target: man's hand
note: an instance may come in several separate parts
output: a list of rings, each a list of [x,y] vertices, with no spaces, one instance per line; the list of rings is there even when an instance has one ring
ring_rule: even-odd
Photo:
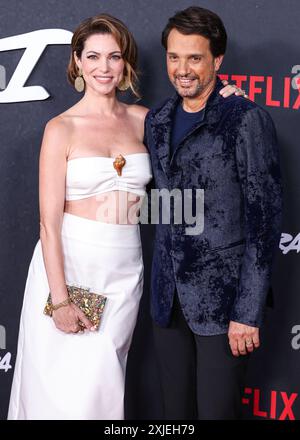
[[[228,333],[229,343],[233,356],[245,355],[249,352],[253,352],[254,348],[258,348],[260,344],[259,337],[259,328],[250,326],[232,321],[230,321]]]
[[[229,84],[227,80],[223,80],[222,82],[224,86],[220,91],[219,93],[225,98],[233,94],[234,94],[237,96],[242,96],[246,98],[249,98],[245,91],[233,84]]]

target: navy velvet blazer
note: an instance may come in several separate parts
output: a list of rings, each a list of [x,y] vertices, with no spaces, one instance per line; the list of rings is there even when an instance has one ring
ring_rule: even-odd
[[[175,289],[177,290],[183,312],[189,326],[194,333],[202,335],[226,334],[230,320],[254,326],[261,326],[267,292],[269,288],[273,253],[279,241],[281,220],[281,186],[278,147],[273,123],[268,113],[251,101],[234,95],[224,99],[218,92],[223,86],[218,78],[216,86],[207,103],[203,121],[194,126],[178,146],[170,161],[170,141],[173,111],[181,98],[176,94],[159,108],[151,110],[146,117],[145,134],[152,162],[155,189],[204,189],[204,231],[197,235],[186,235],[185,229],[189,224],[157,224],[152,267],[151,311],[154,321],[161,326],[169,325]]]

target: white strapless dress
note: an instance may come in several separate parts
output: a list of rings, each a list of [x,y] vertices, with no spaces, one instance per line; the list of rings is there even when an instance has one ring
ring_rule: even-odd
[[[36,245],[30,265],[26,285],[20,324],[17,358],[15,368],[9,408],[8,419],[34,420],[41,419],[83,420],[114,419],[124,419],[123,403],[126,362],[136,320],[143,287],[143,265],[139,225],[103,223],[64,213],[61,235],[66,283],[87,287],[93,292],[101,293],[108,296],[99,331],[80,334],[67,334],[58,330],[52,319],[42,313],[49,293],[49,289],[40,240]],[[113,159],[100,157],[76,159],[70,161],[66,183],[66,196],[71,199],[81,198],[92,193],[91,184],[100,193],[102,189],[120,189],[126,191],[126,179],[129,183],[128,191],[141,195],[151,177],[151,169],[148,153],[126,155],[126,163],[121,176],[116,177],[116,173],[112,166]],[[105,179],[105,188],[101,184],[101,179]]]

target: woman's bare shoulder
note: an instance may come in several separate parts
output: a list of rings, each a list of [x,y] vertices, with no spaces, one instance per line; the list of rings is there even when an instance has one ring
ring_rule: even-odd
[[[74,129],[74,118],[70,112],[64,112],[54,117],[48,121],[45,127],[44,135],[54,137],[60,137],[62,141],[65,139],[70,139],[71,136]]]
[[[45,127],[45,131],[53,133],[59,132],[62,133],[66,131],[70,128],[70,118],[65,117],[63,114],[61,114],[54,117],[48,121]]]
[[[72,118],[68,117],[63,114],[54,117],[48,121],[45,127],[42,144],[41,153],[46,154],[53,154],[61,156],[67,157],[70,146],[70,141],[72,137],[73,127],[73,123]]]
[[[74,106],[65,111],[61,113],[49,120],[46,126],[52,130],[62,130],[60,131],[69,130],[73,128],[73,126],[74,122],[78,113],[76,110],[77,106],[75,104]]]
[[[127,111],[129,115],[138,119],[143,122],[149,110],[147,107],[141,105],[133,104],[131,105],[127,105]]]

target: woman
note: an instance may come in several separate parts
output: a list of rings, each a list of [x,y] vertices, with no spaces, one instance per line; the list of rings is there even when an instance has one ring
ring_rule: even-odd
[[[74,106],[50,121],[46,126],[40,154],[40,239],[36,245],[29,269],[21,318],[17,356],[9,409],[8,419],[123,419],[124,380],[127,357],[134,328],[143,287],[143,267],[139,227],[137,223],[138,210],[147,184],[152,177],[149,155],[143,143],[143,127],[147,109],[141,106],[121,103],[117,98],[117,91],[129,88],[136,94],[136,44],[128,29],[116,18],[104,14],[86,20],[76,30],[72,39],[72,53],[68,71],[69,80],[79,90],[85,90],[83,98]],[[107,300],[98,332],[77,305],[68,300],[67,284],[82,286],[106,296]],[[53,308],[52,319],[42,313],[50,291]]]

